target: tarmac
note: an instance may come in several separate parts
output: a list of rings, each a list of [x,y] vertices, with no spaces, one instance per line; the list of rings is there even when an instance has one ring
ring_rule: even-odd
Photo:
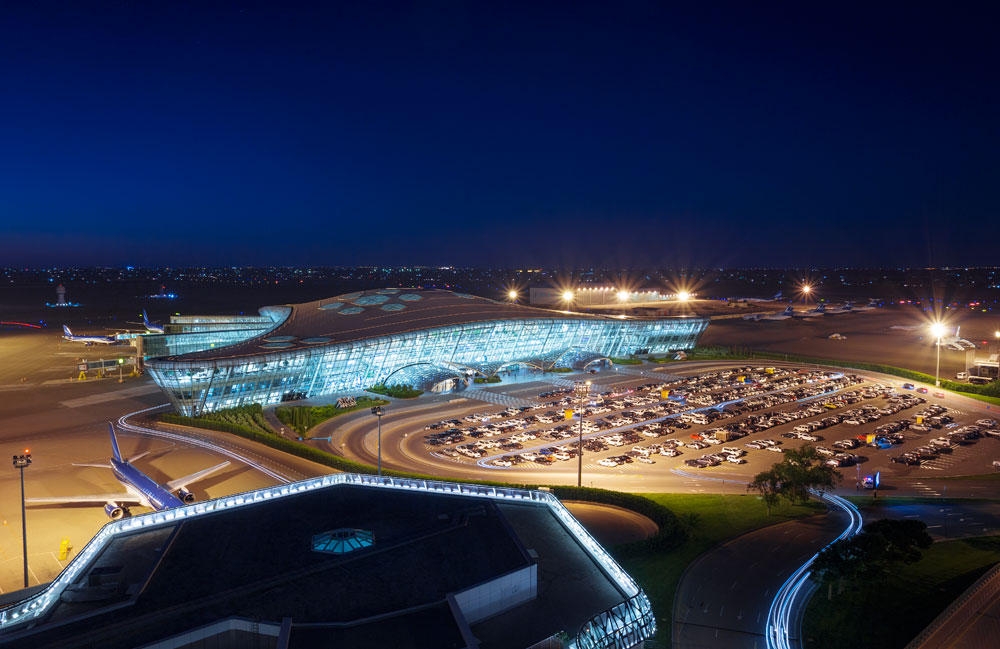
[[[950,328],[961,327],[961,336],[978,344],[974,352],[958,352],[942,347],[939,360],[928,326],[937,317],[916,307],[904,305],[855,313],[755,322],[742,319],[749,311],[745,305],[734,312],[715,306],[709,314],[713,320],[699,342],[699,346],[716,346],[738,350],[757,350],[822,359],[880,363],[949,378],[968,367],[973,357],[995,353],[997,317],[968,310],[948,310],[941,314]],[[130,384],[127,373],[116,399],[125,398],[117,404],[94,389],[93,377],[81,382],[77,368],[80,361],[113,358],[129,349],[84,346],[61,342],[54,326],[42,331],[0,332],[0,353],[6,362],[0,369],[0,393],[4,393],[2,413],[3,446],[9,450],[36,443],[69,426],[74,436],[73,448],[60,449],[59,464],[97,460],[107,454],[104,446],[85,451],[84,429],[93,427],[85,421],[74,422],[74,413],[87,412],[87,420],[100,420],[115,411],[134,411],[163,401],[157,390],[141,379]],[[759,646],[747,625],[758,613],[729,609],[699,596],[705,591],[702,570],[726,576],[726,557],[756,557],[762,551],[753,549],[753,534],[729,542],[714,551],[726,556],[706,554],[691,566],[678,591],[674,623],[683,624],[675,639],[676,647],[743,646],[743,642],[719,645],[720,633],[750,639],[748,646]],[[571,508],[602,542],[611,545],[650,534],[656,525],[631,517],[620,524],[600,524],[601,516],[591,507],[571,504]],[[786,558],[811,553],[828,533],[813,521],[760,533],[790,537],[787,551],[769,553]],[[47,533],[47,545],[32,554],[32,563],[51,560],[56,571],[65,563],[56,556],[64,524]],[[2,534],[10,534],[10,549],[20,548],[19,514],[12,501],[0,507],[5,515]],[[783,570],[763,567],[765,575],[751,580],[766,593],[785,579]],[[65,515],[80,518],[79,524],[96,530],[104,513],[70,509]],[[19,580],[19,551],[0,561]],[[752,303],[753,310],[779,312],[785,304]],[[5,492],[13,497],[16,480],[4,480]],[[103,332],[98,322],[88,319],[92,330],[82,329],[81,333]],[[83,324],[88,322],[80,316],[69,321]],[[843,339],[830,339],[833,333],[841,334]],[[787,531],[797,526],[806,526],[797,532]],[[33,584],[45,580],[32,575]],[[28,471],[43,470],[39,464]],[[164,475],[174,472],[167,466]]]

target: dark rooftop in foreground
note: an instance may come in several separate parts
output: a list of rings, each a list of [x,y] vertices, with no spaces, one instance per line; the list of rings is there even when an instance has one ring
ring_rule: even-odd
[[[288,647],[336,646],[429,648],[478,646],[488,649],[528,647],[559,632],[575,634],[587,620],[629,599],[623,589],[551,507],[530,499],[500,499],[410,488],[382,488],[360,484],[334,484],[287,496],[260,498],[230,509],[220,509],[114,534],[93,557],[83,552],[77,560],[86,562],[34,628],[12,627],[0,633],[0,645],[64,648],[98,646],[108,649],[144,646],[226,620],[248,620],[278,629],[283,622],[290,627]],[[314,539],[332,532],[348,537],[351,529],[373,543],[334,553],[314,550]]]

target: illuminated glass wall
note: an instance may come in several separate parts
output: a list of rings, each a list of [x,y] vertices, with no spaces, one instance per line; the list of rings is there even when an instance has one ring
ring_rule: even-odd
[[[367,388],[380,383],[393,383],[393,375],[403,376],[410,367],[466,368],[491,375],[504,365],[519,362],[551,368],[562,356],[625,357],[637,353],[663,354],[692,348],[709,321],[701,318],[641,320],[546,318],[498,320],[413,331],[396,335],[338,344],[310,339],[270,342],[264,337],[259,354],[224,357],[209,360],[177,358],[149,360],[145,367],[181,414],[192,415],[253,403],[272,405],[299,395],[314,397]]]

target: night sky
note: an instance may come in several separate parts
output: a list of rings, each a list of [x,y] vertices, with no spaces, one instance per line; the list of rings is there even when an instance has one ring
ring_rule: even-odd
[[[988,3],[833,2],[595,3],[377,3],[79,2],[4,3],[0,13],[0,265],[382,265],[686,267],[791,266],[992,266],[1000,264],[1000,94],[997,10]]]

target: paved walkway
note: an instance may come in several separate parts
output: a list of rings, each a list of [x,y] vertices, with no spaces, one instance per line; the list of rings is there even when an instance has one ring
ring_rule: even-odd
[[[729,649],[761,649],[766,646],[763,635],[769,609],[776,593],[792,573],[842,532],[846,524],[844,515],[837,511],[803,520],[778,524],[744,534],[704,554],[689,566],[682,577],[674,601],[672,641],[676,649],[699,649],[707,647],[725,647]]]

